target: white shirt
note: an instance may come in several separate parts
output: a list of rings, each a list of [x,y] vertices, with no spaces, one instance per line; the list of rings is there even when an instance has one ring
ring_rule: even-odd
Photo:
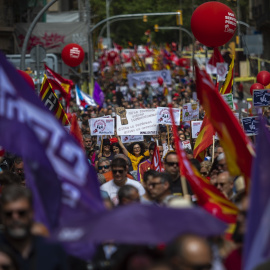
[[[117,194],[120,187],[115,184],[113,179],[110,181],[101,185],[100,189],[107,192],[110,198],[114,205],[118,205],[119,202]],[[142,185],[138,182],[129,178],[127,178],[127,183],[126,181],[125,185],[131,185],[138,189],[139,195],[141,196],[145,194],[145,191]]]

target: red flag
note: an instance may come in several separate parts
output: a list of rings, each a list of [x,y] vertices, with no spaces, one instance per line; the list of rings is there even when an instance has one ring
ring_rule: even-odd
[[[72,117],[71,121],[70,134],[72,134],[75,139],[79,142],[81,147],[83,148],[81,149],[84,149],[82,133],[81,134],[81,130],[77,121],[77,118],[75,114],[73,114]]]
[[[202,177],[195,167],[189,161],[183,148],[178,136],[171,104],[169,105],[172,122],[173,133],[175,141],[176,152],[179,158],[179,164],[180,172],[181,176],[185,176],[188,181],[190,185],[192,190],[197,198],[198,204],[213,215],[230,225],[229,229],[232,229],[232,227],[235,223],[238,211],[237,207],[222,194],[215,186],[210,184],[210,183],[207,179]],[[227,230],[228,235],[232,233],[232,230],[229,231]]]
[[[215,46],[214,51],[214,52],[211,57],[208,63],[208,64],[212,64],[211,65],[216,67],[216,64],[219,63],[223,63],[224,61],[224,60],[217,46],[216,48]]]
[[[53,91],[58,90],[59,90],[61,94],[64,98],[66,100],[67,108],[69,108],[69,104],[71,97],[71,92],[70,94],[71,89],[73,86],[74,85],[72,81],[64,78],[57,73],[52,70],[46,65],[45,66],[45,73],[49,82],[51,86]]]
[[[222,97],[219,92],[217,92],[208,74],[204,71],[200,70],[198,66],[196,66],[196,79],[198,97],[211,123],[218,134],[220,141],[225,153],[230,174],[234,176],[241,175],[245,176],[245,180],[250,179],[252,163],[252,154],[254,154],[253,145],[245,134],[238,121],[231,110]]]
[[[160,172],[164,171],[162,169],[162,165],[160,157],[159,150],[157,145],[155,145],[154,151],[151,164],[151,168],[156,171]]]
[[[206,115],[205,116],[203,120],[201,128],[195,143],[193,154],[194,154],[194,158],[198,159],[200,162],[204,160],[206,150],[213,142],[213,136],[215,135],[215,131],[212,125]]]

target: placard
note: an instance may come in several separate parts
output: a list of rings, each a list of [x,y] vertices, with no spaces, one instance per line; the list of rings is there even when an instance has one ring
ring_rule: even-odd
[[[192,133],[192,137],[193,139],[198,137],[198,135],[200,131],[202,124],[203,121],[192,121],[191,124]]]
[[[268,106],[270,105],[270,89],[265,89],[263,90],[254,90],[253,93],[253,106],[256,107],[261,106],[259,107]]]
[[[157,107],[157,124],[161,124],[172,125],[172,121],[169,108],[167,107]],[[179,108],[173,108],[173,112],[175,123],[176,125],[180,125],[180,115],[181,109]]]
[[[199,105],[196,101],[195,103],[187,103],[183,105],[182,110],[182,116],[183,116],[182,120],[183,122],[188,121],[195,120],[199,119]]]
[[[259,121],[258,117],[244,117],[246,118],[242,118],[243,130],[244,128],[245,133],[249,136],[257,135],[258,133],[259,125]]]
[[[186,141],[182,141],[182,143],[183,149],[191,149],[192,151],[191,145],[189,140],[184,140]]]
[[[150,109],[126,109],[123,107],[117,107],[116,110],[117,118],[116,116],[117,122],[117,135],[156,135],[157,133],[157,127],[156,108]]]
[[[144,136],[142,135],[123,135],[125,136],[121,136],[121,141],[124,143],[129,143],[133,142],[144,141]]]
[[[228,68],[228,63],[224,63],[226,62],[222,63],[216,63],[217,75],[218,82],[219,81],[225,81]]]
[[[91,136],[104,135],[114,135],[114,118],[91,118],[93,119],[89,119],[89,123],[90,127]]]
[[[226,94],[222,95],[223,98],[228,105],[231,109],[232,111],[234,108],[233,100],[233,96],[230,92],[229,94]]]

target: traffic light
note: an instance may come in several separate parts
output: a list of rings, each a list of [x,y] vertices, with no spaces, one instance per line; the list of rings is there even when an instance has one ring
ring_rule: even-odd
[[[154,27],[155,32],[158,32],[159,31],[159,27],[158,24],[155,24]]]
[[[144,15],[143,18],[143,22],[147,22],[147,15]]]
[[[176,11],[180,13],[181,14],[177,14],[176,17],[176,24],[179,25],[183,25],[183,21],[182,10],[180,10]]]

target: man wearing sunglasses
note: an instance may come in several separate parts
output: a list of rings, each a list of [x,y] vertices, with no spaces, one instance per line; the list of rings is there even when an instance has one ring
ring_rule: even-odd
[[[145,191],[142,185],[137,181],[131,179],[127,177],[128,169],[126,160],[122,158],[116,158],[112,161],[111,165],[113,176],[113,180],[108,182],[104,184],[100,187],[101,189],[102,190],[107,192],[114,205],[118,205],[119,202],[117,194],[119,189],[123,186],[128,184],[133,186],[137,188],[140,196],[144,195]]]
[[[183,195],[183,191],[180,178],[180,171],[178,163],[179,161],[177,154],[173,151],[167,153],[164,159],[165,171],[166,172],[171,176],[172,180],[172,193],[175,195]],[[191,195],[193,194],[189,184],[187,181],[188,194]]]
[[[3,244],[9,247],[14,253],[18,262],[20,270],[37,269],[68,269],[67,261],[67,257],[61,247],[56,244],[47,242],[43,237],[33,235],[31,231],[33,223],[33,219],[32,196],[30,190],[18,185],[4,187],[1,198],[1,218],[4,229],[4,233],[0,235],[0,244]]]
[[[110,165],[110,160],[106,159],[108,158],[102,157],[101,157],[98,162],[98,173],[101,173],[102,174],[110,171],[111,170]]]

